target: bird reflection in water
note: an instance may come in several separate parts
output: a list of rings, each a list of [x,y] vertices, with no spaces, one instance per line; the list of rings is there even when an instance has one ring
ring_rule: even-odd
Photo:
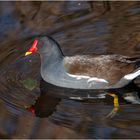
[[[59,91],[54,89],[50,90],[49,88],[53,88],[47,84],[42,78],[40,82],[41,95],[38,99],[35,104],[27,108],[28,111],[33,113],[37,116],[42,118],[43,117],[47,117],[52,121],[57,124],[63,125],[68,127],[72,127],[79,128],[83,123],[84,122],[89,125],[94,119],[94,118],[103,120],[107,117],[109,117],[110,116],[106,114],[109,112],[110,108],[112,105],[112,100],[111,96],[106,95],[102,93],[103,94],[96,94],[99,96],[91,96],[91,94],[80,94],[83,96],[78,97],[78,93],[76,96],[76,91],[75,91],[68,93],[64,91],[58,92]],[[136,84],[132,83],[130,83],[127,87],[119,89],[117,89],[116,93],[119,99],[120,107],[121,108],[121,105],[130,104],[140,104],[140,100],[139,98],[140,94],[139,92],[139,88]],[[119,110],[115,116],[119,116],[121,109]],[[75,100],[70,98],[75,95]]]

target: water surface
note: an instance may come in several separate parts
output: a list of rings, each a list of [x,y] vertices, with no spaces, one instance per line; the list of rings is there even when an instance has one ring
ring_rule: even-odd
[[[40,74],[40,59],[37,53],[26,58],[24,54],[31,44],[36,35],[43,34],[47,34],[53,37],[60,45],[65,55],[88,54],[119,54],[131,56],[140,56],[140,2],[81,2],[77,1],[61,2],[20,2],[0,2],[0,74],[0,108],[1,112],[0,117],[0,137],[3,138],[140,138],[140,111],[138,90],[132,88],[133,92],[128,90],[125,94],[121,93],[119,96],[120,102],[120,109],[116,116],[112,118],[104,118],[111,111],[113,102],[111,97],[81,101],[67,99],[57,94],[51,96],[48,91],[44,91],[40,90],[40,83],[41,79]],[[36,116],[24,109],[30,106],[35,104]],[[140,85],[140,79],[139,76],[135,81],[136,85]],[[127,102],[129,98],[131,101]]]

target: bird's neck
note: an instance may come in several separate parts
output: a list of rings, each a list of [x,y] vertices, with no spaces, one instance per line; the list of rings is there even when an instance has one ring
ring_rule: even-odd
[[[46,53],[42,53],[40,54],[42,66],[44,65],[48,65],[49,66],[54,64],[55,62],[55,64],[61,62],[62,62],[64,56],[60,48],[56,46],[51,46],[53,47],[50,47],[48,52]]]

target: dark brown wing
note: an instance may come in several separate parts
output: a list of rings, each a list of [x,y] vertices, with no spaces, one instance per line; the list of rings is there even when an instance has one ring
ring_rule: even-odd
[[[128,59],[128,60],[126,59],[130,57],[127,57],[119,55],[101,55],[97,56],[81,55],[83,56],[65,57],[64,62],[64,67],[67,72],[74,75],[82,75],[94,77],[101,78],[107,80],[111,85],[116,83],[125,75],[130,73],[135,70],[135,63]]]

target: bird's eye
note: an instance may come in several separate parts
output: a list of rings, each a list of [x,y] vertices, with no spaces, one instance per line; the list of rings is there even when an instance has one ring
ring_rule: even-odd
[[[42,39],[40,42],[40,46],[43,46],[44,45],[44,41]]]

